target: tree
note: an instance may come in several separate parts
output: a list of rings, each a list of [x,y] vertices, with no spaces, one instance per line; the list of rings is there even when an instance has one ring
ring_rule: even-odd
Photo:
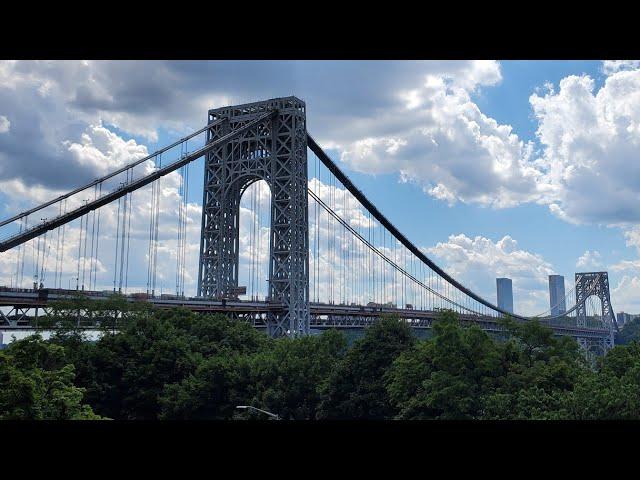
[[[346,351],[346,341],[345,336],[333,329],[322,334],[293,339],[287,338],[276,339],[271,349],[259,352],[251,358],[251,375],[250,384],[252,392],[251,404],[260,408],[277,413],[282,419],[314,419],[318,413],[321,400],[321,385],[325,382]]]
[[[607,420],[636,419],[640,418],[640,343],[632,341],[629,345],[617,346],[610,350],[605,357],[601,359],[599,367],[596,371],[590,371],[581,377],[576,386],[567,399],[565,407],[572,417],[581,420]]]
[[[234,418],[236,405],[245,404],[275,412],[283,419],[314,419],[320,400],[319,386],[332,370],[347,345],[343,335],[335,331],[329,331],[321,335],[298,338],[281,338],[270,341],[264,348],[254,352],[227,351],[205,359],[194,373],[179,383],[166,386],[161,398],[162,408],[161,418],[225,419]]]
[[[309,337],[271,339],[248,324],[219,315],[202,315],[180,309],[162,310],[136,307],[120,313],[128,304],[117,297],[100,306],[70,302],[51,317],[59,328],[48,342],[37,336],[14,342],[0,354],[0,419],[91,419],[100,416],[121,419],[227,419],[254,416],[251,412],[237,412],[236,405],[250,405],[275,413],[286,419],[344,418],[367,419],[631,419],[640,418],[640,342],[616,347],[594,365],[588,363],[573,338],[555,336],[551,330],[537,322],[517,322],[506,318],[502,323],[507,336],[499,341],[475,326],[463,326],[454,312],[445,312],[434,322],[432,338],[418,342],[407,323],[387,316],[364,331],[364,336],[347,349],[345,336],[335,330]],[[118,329],[104,328],[98,341],[89,341],[74,318],[79,307],[96,311],[95,319],[118,318]]]
[[[502,362],[506,372],[492,391],[488,392],[483,399],[483,418],[492,419],[558,419],[571,418],[571,414],[566,408],[567,399],[579,379],[588,373],[588,368],[585,358],[580,352],[576,341],[568,337],[555,338],[552,330],[535,321],[517,323],[507,318],[504,324],[512,336],[502,346]]]
[[[247,397],[246,391],[248,387],[249,365],[247,356],[229,352],[224,355],[216,355],[203,360],[197,367],[194,373],[179,382],[166,385],[159,399],[162,408],[159,419],[206,420],[229,419],[233,417],[235,406],[246,403]]]
[[[64,348],[44,341],[38,334],[12,342],[8,348],[0,352],[0,419],[59,420],[101,419],[94,414],[90,406],[82,403],[84,390],[73,385],[75,374],[73,364],[69,364],[64,361]]]
[[[640,315],[624,325],[616,335],[616,344],[626,345],[633,341],[640,341]]]
[[[270,340],[247,323],[231,320],[221,315],[201,315],[181,309],[167,311],[135,312],[128,315],[126,319],[120,322],[120,330],[115,332],[105,331],[98,341],[82,350],[73,350],[82,357],[75,360],[83,374],[78,379],[87,390],[87,399],[98,413],[117,419],[156,419],[164,408],[159,399],[165,394],[165,386],[183,382],[200,369],[203,376],[210,366],[205,362],[212,357],[230,355],[255,351],[265,346]],[[63,340],[67,344],[74,341],[73,336]]]
[[[588,370],[575,341],[565,338],[555,338],[552,331],[536,322],[517,323],[507,318],[503,324],[510,336],[504,341],[495,340],[476,326],[461,327],[454,312],[446,312],[434,325],[432,338],[421,342],[398,357],[387,375],[387,392],[398,412],[397,418],[410,419],[505,419],[566,418],[571,416],[566,407],[566,399],[578,381]]]
[[[354,342],[351,348],[336,366],[321,389],[322,399],[317,418],[380,419],[392,417],[396,411],[388,398],[383,377],[396,357],[413,346],[416,340],[409,326],[395,317],[385,317],[365,330],[364,336]]]
[[[466,419],[475,418],[480,415],[483,395],[495,386],[497,379],[503,372],[499,350],[493,340],[476,326],[469,328],[462,328],[455,313],[449,311],[444,313],[434,324],[434,334],[432,338],[418,343],[415,347],[404,352],[395,360],[386,377],[387,391],[392,402],[398,411],[397,418],[408,419]]]

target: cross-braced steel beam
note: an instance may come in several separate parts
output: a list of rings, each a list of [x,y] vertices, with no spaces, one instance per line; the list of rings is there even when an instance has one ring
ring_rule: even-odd
[[[296,336],[309,334],[309,322],[307,151],[305,103],[293,96],[248,104],[209,110],[209,122],[212,126],[207,132],[207,143],[214,142],[267,112],[277,110],[276,114],[208,152],[205,158],[204,188],[198,288],[198,296],[216,299],[228,298],[238,285],[239,255],[239,205],[243,193],[254,181],[265,180],[271,191],[271,215],[269,281],[269,299],[283,305],[282,310],[270,313],[266,324],[271,336]]]
[[[600,300],[603,326],[609,330],[609,335],[605,338],[595,344],[590,339],[584,338],[579,338],[578,342],[585,350],[591,350],[594,348],[605,352],[614,347],[614,341],[615,331],[617,326],[615,316],[611,304],[608,277],[608,272],[584,272],[575,274],[575,284],[577,312],[576,318],[578,327],[586,327],[587,321],[586,301],[589,296],[597,296]]]

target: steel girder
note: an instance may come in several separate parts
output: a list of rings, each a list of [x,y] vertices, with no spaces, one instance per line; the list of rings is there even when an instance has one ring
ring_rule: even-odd
[[[586,352],[597,355],[605,355],[608,351],[614,347],[614,341],[611,336],[599,337],[600,338],[582,337],[576,337],[576,339],[581,348]]]
[[[589,296],[595,295],[600,299],[602,308],[602,319],[604,326],[609,330],[609,334],[607,338],[602,340],[602,347],[605,352],[614,347],[614,333],[616,325],[616,319],[611,305],[609,285],[607,272],[583,272],[575,274],[575,285],[577,310],[576,317],[578,327],[586,327],[586,323],[587,315],[585,302]],[[592,344],[591,340],[586,338],[579,338],[578,341],[583,348],[590,349]]]
[[[14,327],[26,322],[30,323],[32,318],[28,315],[32,307],[26,306],[13,306],[6,314],[0,310],[0,325],[4,325]],[[37,307],[35,311],[35,317],[37,321]]]
[[[239,207],[242,194],[254,181],[265,180],[271,190],[271,214],[269,280],[269,299],[283,305],[282,310],[268,314],[267,327],[271,336],[298,336],[309,334],[308,223],[308,200],[306,112],[304,103],[293,96],[237,106],[209,110],[209,122],[212,126],[207,132],[207,142],[211,142],[243,126],[267,112],[277,110],[277,115],[263,121],[229,141],[210,151],[205,158],[204,190],[198,286],[198,295],[207,298],[227,298],[238,285],[239,253]]]
[[[12,306],[6,314],[0,309],[0,327],[9,330],[37,326],[39,315],[50,320],[60,317],[67,319],[76,319],[78,327],[88,328],[92,325],[112,325],[116,328],[119,321],[128,317],[128,312],[97,312],[92,309],[70,309],[56,313],[45,303],[35,305],[22,305]],[[248,322],[258,328],[268,327],[273,314],[283,309],[281,305],[268,304],[264,302],[219,302],[207,306],[207,301],[186,299],[182,301],[173,300],[169,301],[156,300],[152,302],[155,307],[164,309],[178,307],[186,308],[199,313],[217,312],[225,314],[231,318]],[[339,329],[366,328],[372,325],[389,312],[380,310],[368,310],[364,307],[346,308],[328,304],[312,304],[310,310],[310,327],[316,329],[335,328]],[[603,354],[613,347],[613,338],[607,329],[581,329],[553,326],[555,335],[574,337],[587,354]],[[412,311],[394,312],[413,329],[427,329],[432,328],[434,320],[438,318],[438,312]],[[465,325],[477,325],[484,331],[499,333],[504,330],[494,318],[487,318],[465,315],[460,320]],[[48,328],[56,328],[55,323]]]

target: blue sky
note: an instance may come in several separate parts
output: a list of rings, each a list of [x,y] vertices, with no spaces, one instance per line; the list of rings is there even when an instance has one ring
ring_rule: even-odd
[[[410,238],[419,240],[422,244],[429,245],[446,240],[449,235],[462,232],[471,237],[481,235],[496,241],[506,235],[513,237],[523,249],[538,253],[551,263],[557,273],[572,278],[576,270],[576,260],[587,250],[597,250],[605,256],[604,265],[633,257],[633,252],[629,251],[619,230],[601,225],[572,225],[551,214],[546,206],[528,204],[513,208],[499,210],[471,205],[459,204],[454,207],[425,195],[417,185],[399,183],[396,174],[372,176],[352,172],[348,172],[360,187],[383,209]],[[603,84],[602,61],[507,61],[501,63],[503,78],[499,85],[486,88],[471,96],[483,112],[502,123],[511,125],[522,139],[536,141],[535,132],[538,125],[532,115],[529,96],[547,82],[557,85],[561,79],[571,75],[587,74],[596,80],[597,88]],[[415,222],[414,218],[424,218],[425,222]],[[610,272],[614,280],[620,275]],[[341,164],[348,171],[348,165]],[[387,195],[392,190],[394,195]]]
[[[638,148],[640,141],[640,73],[638,62],[564,61],[430,62],[26,62],[6,63],[0,67],[0,133],[0,175],[0,181],[12,182],[5,192],[17,192],[26,185],[39,186],[30,196],[4,193],[3,217],[12,213],[18,205],[36,203],[122,163],[142,147],[149,152],[204,124],[207,108],[294,94],[307,102],[308,130],[391,221],[446,269],[459,276],[465,284],[482,284],[482,294],[495,300],[495,276],[513,277],[516,309],[532,311],[545,304],[547,274],[564,274],[569,290],[575,271],[609,270],[614,309],[640,312],[640,259]],[[203,163],[201,159],[191,166],[190,202],[196,207],[201,203]]]

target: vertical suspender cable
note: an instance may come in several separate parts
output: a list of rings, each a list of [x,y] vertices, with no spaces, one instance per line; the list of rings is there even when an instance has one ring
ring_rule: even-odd
[[[257,216],[256,239],[256,243],[257,247],[256,252],[256,278],[255,282],[256,288],[256,297],[258,300],[259,296],[261,283],[260,282],[260,267],[261,249],[260,234],[262,222],[261,221],[261,217],[262,213],[261,208],[261,183],[263,182],[258,182],[256,187],[257,203],[256,202],[257,210]]]
[[[94,262],[95,250],[95,234],[96,216],[96,212],[97,211],[93,210],[92,226],[91,241],[91,246],[89,272],[89,290],[93,290],[92,279],[95,261]],[[98,187],[97,184],[94,188],[94,200],[98,199]]]
[[[22,250],[21,260],[20,281],[20,285],[24,284],[23,283],[24,277],[24,267],[26,251],[26,244],[25,244],[23,249]],[[28,224],[28,216],[25,216],[24,223],[24,228],[26,231]]]
[[[183,188],[182,201],[181,230],[180,237],[180,268],[178,282],[179,283],[178,290],[183,293],[183,276],[185,260],[186,231],[187,211],[188,181],[188,164],[184,168],[184,176],[182,184]]]
[[[177,232],[176,255],[175,284],[175,294],[179,296],[179,283],[180,261],[181,236],[182,228],[182,201],[184,182],[184,167],[181,167],[179,171],[178,200],[177,210],[178,208],[177,224]],[[183,155],[183,144],[181,144],[181,158]]]
[[[153,272],[154,250],[153,246],[154,240],[155,208],[155,202],[157,186],[157,182],[153,182],[151,191],[150,208],[149,246],[148,249],[148,268],[147,289],[147,293],[151,295],[153,294]]]
[[[60,258],[60,269],[59,284],[58,288],[62,288],[62,271],[64,267],[64,265],[65,241],[66,225],[65,223],[62,227],[62,239],[61,243],[62,247]],[[68,212],[67,211],[67,199],[65,199],[64,208],[64,213]]]
[[[118,265],[118,252],[120,233],[119,231],[120,223],[121,197],[118,200],[118,207],[116,219],[117,226],[115,251],[114,266],[113,290],[115,293],[116,289],[116,284]]]
[[[330,222],[329,215],[327,215],[326,238],[326,246],[325,255],[327,267],[325,270],[327,277],[324,283],[326,299],[327,303],[331,303],[330,292],[330,283],[329,285],[331,275],[330,268],[331,262],[330,258],[329,241]],[[330,196],[330,180],[326,183],[328,183],[328,193]]]
[[[93,276],[93,288],[96,289],[97,285],[96,278],[97,280],[97,271],[99,260],[99,250],[100,228],[100,209],[97,209],[97,217],[95,251],[95,262]],[[98,196],[101,196],[102,187],[102,183],[99,183],[99,191]]]
[[[187,235],[188,215],[188,207],[189,185],[189,163],[185,167],[184,197],[183,201],[184,203],[183,223],[182,244],[181,276],[180,278],[181,294],[184,297],[184,284],[186,268]],[[186,150],[186,143],[185,148]]]
[[[79,290],[80,272],[80,263],[82,248],[83,231],[84,221],[85,216],[84,215],[80,217],[80,227],[78,247],[77,264],[76,286],[76,290]]]
[[[85,226],[84,247],[82,265],[82,282],[81,284],[82,290],[85,290],[85,278],[86,266],[87,248],[88,230],[88,226],[89,214],[85,215],[86,219],[85,220]]]
[[[179,295],[180,289],[180,282],[179,278],[180,274],[181,248],[182,222],[183,208],[182,197],[184,194],[184,167],[182,167],[180,172],[179,191],[178,216],[178,229],[177,236],[178,238],[176,252],[176,295]]]
[[[121,231],[120,254],[120,267],[118,285],[118,291],[122,293],[125,258],[125,254],[126,226],[127,213],[128,209],[128,195],[123,196],[122,226]],[[127,184],[128,182],[128,171],[127,173]]]
[[[51,247],[47,242],[47,232],[45,232],[44,235],[44,245],[42,246],[47,248],[46,249],[46,254],[43,248],[43,254],[44,258],[42,270],[41,275],[41,283],[44,287],[45,279],[46,281],[47,267],[48,258],[49,256]]]
[[[321,262],[320,253],[320,245],[321,239],[320,234],[321,226],[320,221],[321,223],[320,214],[317,202],[315,204],[315,222],[314,226],[315,230],[315,255],[316,259],[315,261],[314,284],[315,296],[316,302],[319,302],[319,274]],[[318,189],[316,193],[320,196],[321,192],[319,186],[319,182],[316,182],[316,186]]]
[[[48,255],[47,242],[47,233],[46,230],[43,236],[42,247],[42,263],[40,273],[40,282],[39,287],[43,287],[44,285],[44,276],[46,268],[46,259]]]
[[[149,219],[150,217],[149,226],[149,239],[147,256],[148,260],[147,265],[148,268],[147,273],[147,295],[151,294],[150,293],[151,283],[151,273],[152,251],[152,243],[153,221],[153,200],[155,193],[155,181],[151,185],[151,198],[149,204]]]
[[[153,214],[153,218],[151,250],[151,295],[155,297],[156,277],[156,270],[155,266],[156,254],[157,238],[156,236],[158,219],[157,216],[157,207],[156,209],[159,186],[158,182],[156,181],[153,200],[152,202]]]
[[[382,286],[383,284],[382,291],[383,296],[382,299],[382,303],[386,303],[385,302],[387,295],[386,274],[387,266],[383,261],[382,266],[383,271]],[[383,225],[381,228],[382,238],[382,246],[385,256],[387,256],[386,245],[386,229]]]
[[[129,210],[128,215],[127,238],[126,256],[125,269],[125,294],[128,290],[128,271],[129,259],[130,247],[131,217],[132,203],[132,199],[133,191],[129,195]],[[133,171],[132,174],[133,177]]]
[[[185,165],[184,200],[183,198],[184,206],[183,222],[182,245],[181,275],[180,281],[181,289],[181,295],[184,296],[184,286],[186,267],[187,236],[188,214],[189,179],[189,170],[190,164]],[[188,144],[185,140],[185,150],[188,155]]]
[[[32,255],[32,265],[34,270],[33,279],[34,289],[37,289],[38,281],[39,262],[40,250],[41,237],[39,236],[35,242],[33,242]],[[35,254],[37,250],[37,255]]]
[[[16,259],[16,279],[15,284],[16,288],[21,288],[20,275],[20,260],[23,248],[23,244],[21,244],[17,250]],[[19,233],[23,232],[24,221],[22,218],[20,224],[19,229]]]
[[[160,200],[161,182],[160,177],[157,181],[156,196],[154,207],[155,207],[154,237],[153,248],[153,259],[152,282],[152,295],[156,296],[155,295],[156,284],[157,262],[158,241],[159,219],[159,212],[160,214],[159,206]],[[161,153],[158,157],[159,158],[160,168],[162,165]]]
[[[56,251],[55,270],[53,286],[55,288],[58,284],[59,267],[60,247],[60,226],[56,230],[57,234],[56,247]],[[62,202],[59,203],[59,216],[63,215],[62,214]]]
[[[346,302],[346,290],[345,279],[346,275],[345,254],[345,246],[344,244],[347,233],[346,229],[343,225],[341,229],[342,233],[340,239],[340,243],[339,247],[342,253],[341,257],[342,269],[342,283],[341,287],[342,295],[342,303],[345,304]],[[342,210],[343,216],[346,216],[346,187],[342,191]]]
[[[333,233],[333,217],[328,214],[327,219],[329,230],[327,240],[327,248],[329,251],[329,267],[331,270],[329,277],[329,302],[333,304],[333,278],[335,275],[335,264],[333,256],[333,242],[334,238]],[[329,172],[329,203],[331,210],[334,210],[333,199],[333,174]]]
[[[254,281],[255,277],[254,273],[255,259],[255,234],[256,212],[256,197],[254,188],[250,188],[249,203],[249,207],[251,214],[251,225],[249,229],[249,270],[248,274],[249,280],[249,294],[251,299],[255,301],[254,294]]]

